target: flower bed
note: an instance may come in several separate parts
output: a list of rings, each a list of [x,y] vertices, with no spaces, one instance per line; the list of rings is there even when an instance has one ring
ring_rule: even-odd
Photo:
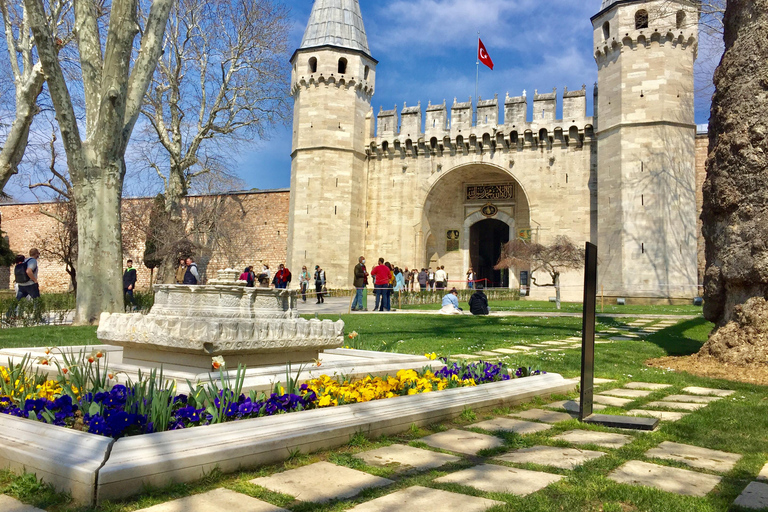
[[[43,365],[56,365],[59,371],[54,381],[32,372],[30,360],[6,368],[0,367],[0,413],[114,438],[201,426],[299,411],[362,402],[501,381],[541,373],[527,368],[519,368],[512,375],[504,365],[484,362],[465,364],[454,363],[435,372],[425,369],[421,371],[401,370],[393,377],[367,377],[354,381],[323,376],[299,385],[298,380],[286,372],[286,389],[278,383],[270,396],[252,391],[246,394],[241,392],[245,371],[244,367],[239,368],[233,379],[220,368],[221,389],[214,383],[190,385],[191,393],[176,395],[174,383],[163,378],[162,370],[139,376],[138,381],[118,382],[121,376],[112,374],[102,362],[104,354],[96,352],[75,357],[63,355],[63,364],[52,357],[38,360]]]

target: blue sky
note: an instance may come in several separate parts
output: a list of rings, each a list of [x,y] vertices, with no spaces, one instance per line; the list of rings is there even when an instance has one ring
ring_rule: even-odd
[[[502,102],[507,92],[516,96],[527,90],[530,98],[533,91],[550,92],[556,87],[560,97],[565,86],[574,91],[586,83],[588,90],[588,111],[591,115],[592,88],[597,79],[597,70],[592,54],[592,30],[590,17],[599,11],[601,1],[541,0],[397,0],[377,1],[361,0],[361,8],[372,56],[378,60],[376,92],[371,103],[376,113],[382,105],[385,109],[402,108],[404,102],[410,105],[447,102],[451,104],[454,97],[466,102],[475,92],[477,37],[478,31],[495,64],[493,72],[481,65],[479,85],[480,98],[490,98],[497,93]],[[270,140],[258,143],[240,155],[238,173],[250,188],[268,189],[288,187],[290,182],[290,157],[291,147],[290,126],[274,128]],[[287,1],[293,21],[290,49],[299,47],[312,6],[312,0]],[[697,98],[696,123],[706,123],[710,114],[705,93]]]

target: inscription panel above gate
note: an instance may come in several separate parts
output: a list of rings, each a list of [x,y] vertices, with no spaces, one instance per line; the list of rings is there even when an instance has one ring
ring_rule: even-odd
[[[466,188],[466,200],[468,201],[509,200],[514,199],[514,191],[515,187],[514,183],[509,183],[507,184],[477,185],[468,185]]]

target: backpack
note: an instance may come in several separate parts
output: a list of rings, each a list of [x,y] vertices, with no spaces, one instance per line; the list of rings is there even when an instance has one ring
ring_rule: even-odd
[[[25,261],[22,263],[16,264],[14,271],[15,282],[18,284],[24,284],[30,281],[30,279],[27,273],[27,262]]]

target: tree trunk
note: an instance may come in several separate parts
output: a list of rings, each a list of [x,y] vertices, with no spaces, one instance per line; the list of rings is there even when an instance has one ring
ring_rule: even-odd
[[[109,169],[87,170],[83,173],[94,177],[79,184],[75,192],[77,207],[78,237],[78,278],[81,284],[88,283],[77,288],[77,304],[74,323],[80,325],[97,323],[102,312],[123,312],[123,302],[121,270],[122,266],[121,215],[120,207],[122,186],[121,181],[123,162],[111,162]]]
[[[556,293],[556,306],[557,310],[561,310],[561,302],[560,277],[560,273],[556,273],[555,272],[553,281],[555,285]]]
[[[749,299],[768,297],[768,189],[768,70],[768,0],[729,0],[724,19],[725,53],[715,75],[716,92],[713,98],[709,131],[710,141],[702,218],[707,264],[704,283],[704,316],[716,324],[716,329],[701,353],[724,354],[724,350],[712,350],[712,345],[721,345],[734,352],[745,352],[745,362],[757,348],[760,333],[748,319],[752,316],[747,310],[764,308],[761,303]],[[728,336],[724,336],[726,324]]]
[[[184,171],[179,168],[172,165],[170,171],[166,193],[166,211],[170,216],[171,223],[180,223],[182,219],[182,209],[181,202],[183,198],[187,196],[188,190],[186,181],[184,177]]]

